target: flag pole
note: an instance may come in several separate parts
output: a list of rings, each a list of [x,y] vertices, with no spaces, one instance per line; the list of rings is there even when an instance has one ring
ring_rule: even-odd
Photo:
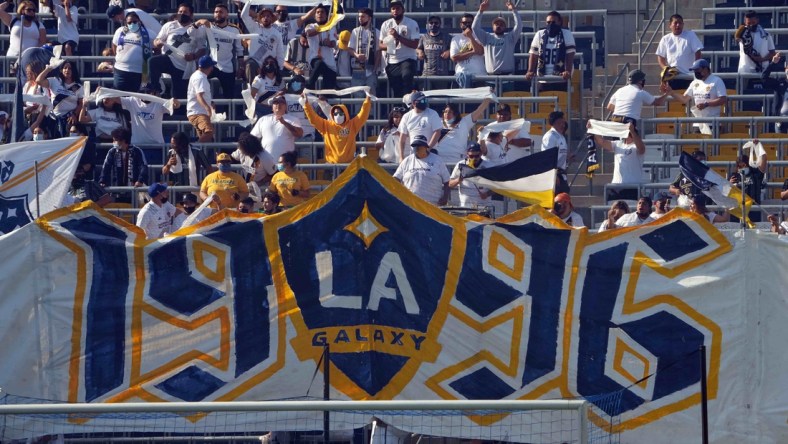
[[[742,217],[740,220],[741,229],[746,230],[748,227],[747,221],[748,219],[748,214],[744,211],[746,211],[746,198],[747,196],[744,181],[744,177],[740,172],[741,196],[742,196],[741,203],[741,207]]]
[[[36,203],[37,217],[35,218],[40,218],[40,197],[39,178],[38,161],[35,161],[34,167],[35,169],[35,179],[36,199]]]

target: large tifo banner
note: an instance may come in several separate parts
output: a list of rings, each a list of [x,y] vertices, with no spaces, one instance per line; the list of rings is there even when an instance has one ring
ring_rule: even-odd
[[[721,234],[703,218],[678,210],[647,226],[600,233],[569,229],[542,209],[523,210],[495,221],[456,218],[414,197],[371,160],[358,158],[328,189],[296,209],[265,218],[226,211],[164,239],[146,242],[143,232],[89,204],[58,210],[0,240],[0,250],[9,253],[0,264],[0,351],[0,385],[5,392],[26,397],[73,402],[231,401],[280,399],[306,396],[325,345],[330,345],[331,399],[431,399],[435,400],[595,398],[601,394],[620,392],[620,402],[600,405],[590,419],[599,427],[622,432],[622,442],[672,443],[699,440],[701,420],[699,346],[706,345],[711,439],[718,443],[788,442],[788,355],[785,344],[788,326],[788,245],[770,233]],[[463,428],[454,426],[429,432],[461,437]],[[213,421],[212,414],[182,421]],[[257,422],[249,427],[275,427]]]

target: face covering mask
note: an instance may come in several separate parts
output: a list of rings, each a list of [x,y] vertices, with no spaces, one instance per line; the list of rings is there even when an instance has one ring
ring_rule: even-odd
[[[702,74],[698,71],[695,71],[694,73],[694,77],[699,80],[703,80]]]
[[[749,175],[750,170],[749,167],[746,167],[739,170],[739,171],[741,175],[745,176]]]
[[[705,160],[701,160],[703,161],[699,161],[704,165],[707,165],[707,161]]]
[[[300,91],[302,87],[302,86],[301,82],[292,82],[291,85],[291,90],[294,91]]]
[[[33,135],[33,141],[39,141],[44,140],[43,135],[44,134],[38,133],[34,134]]]
[[[276,66],[273,64],[268,64],[264,65],[264,71],[267,73],[272,73],[276,71]]]
[[[440,25],[428,25],[428,30],[431,32],[435,33],[439,31],[440,29]]]
[[[279,19],[280,21],[284,21],[287,20],[288,16],[288,11],[283,11],[279,12]]]
[[[557,36],[561,29],[560,25],[559,25],[555,23],[551,23],[549,24],[548,24],[546,29],[548,33],[549,36],[553,37]]]
[[[467,163],[468,166],[475,169],[476,168],[480,165],[482,160],[479,158],[468,158]]]
[[[71,132],[70,134],[69,132],[69,137],[78,137],[81,135],[78,133]]]
[[[421,100],[417,102],[416,103],[415,107],[419,110],[422,111],[426,109],[428,105],[428,104],[427,100]]]
[[[218,24],[222,24],[226,22],[227,20],[226,18],[222,17],[218,18],[214,21]]]
[[[185,14],[181,14],[179,18],[179,23],[184,26],[190,23],[191,23],[192,20],[190,16]]]
[[[162,204],[166,203],[168,201],[168,197],[162,197],[160,201],[161,201]]]
[[[460,26],[461,30],[465,30],[469,28],[470,26],[466,24],[462,24],[461,22]]]
[[[113,143],[112,148],[117,150],[121,148],[120,147],[117,143]]]
[[[183,208],[185,213],[188,214],[193,214],[196,209],[196,207],[188,207],[184,206]]]
[[[139,23],[135,23],[137,22],[128,24],[129,33],[130,32],[135,33],[139,32],[140,27]]]
[[[343,115],[335,115],[334,118],[335,123],[339,124],[340,125],[344,123],[345,121],[345,116]]]
[[[283,163],[277,163],[276,166],[277,171],[282,172],[283,172],[285,168]]]
[[[756,24],[757,25],[752,25],[748,27],[750,31],[751,32],[753,33],[757,31],[758,25]]]
[[[31,17],[25,14],[23,14],[23,17],[25,21],[29,21],[28,22],[33,20],[33,17]]]
[[[218,167],[219,171],[224,172],[230,172],[232,169],[231,165],[227,163],[220,163]]]

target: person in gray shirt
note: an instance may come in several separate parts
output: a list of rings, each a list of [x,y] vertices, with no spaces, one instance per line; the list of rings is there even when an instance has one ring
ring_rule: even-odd
[[[417,57],[424,62],[422,73],[423,76],[449,76],[451,35],[441,29],[441,19],[436,16],[430,16],[428,19],[427,33],[421,35],[417,50]],[[439,81],[428,79],[429,83],[429,89],[441,89],[449,87],[449,81]]]
[[[514,25],[511,31],[506,32],[507,26],[504,17],[498,17],[493,20],[493,33],[489,33],[483,30],[481,16],[489,7],[489,0],[483,0],[480,4],[472,26],[473,31],[477,38],[484,48],[485,65],[487,73],[491,75],[499,75],[514,74],[515,67],[514,51],[522,30],[522,21],[511,0],[506,1],[506,6],[513,13]]]

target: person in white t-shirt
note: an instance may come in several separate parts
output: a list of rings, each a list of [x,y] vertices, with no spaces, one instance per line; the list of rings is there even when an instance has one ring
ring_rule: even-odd
[[[273,113],[262,117],[257,121],[252,129],[251,134],[260,140],[264,150],[268,152],[272,158],[277,159],[284,153],[296,150],[295,141],[304,135],[304,131],[300,124],[300,118],[287,114],[287,101],[284,96],[279,95],[272,98],[271,102]]]
[[[566,83],[571,77],[573,68],[573,62],[576,51],[575,40],[571,31],[563,28],[563,18],[557,11],[550,11],[546,18],[546,27],[535,34],[530,47],[529,54],[528,70],[526,74],[526,80],[530,81],[535,77],[554,75],[559,76],[564,80],[557,82],[544,84],[540,82],[540,90],[567,90]]]
[[[74,64],[65,60],[59,68],[53,68],[50,64],[37,76],[36,83],[43,88],[48,89],[53,105],[49,118],[54,120],[54,133],[51,138],[65,137],[71,125],[78,123],[83,104],[84,93],[79,74]],[[49,74],[54,71],[54,76],[48,78]]]
[[[251,83],[259,71],[260,65],[268,56],[272,56],[276,58],[279,66],[284,66],[285,56],[285,44],[282,43],[282,35],[279,29],[274,26],[275,17],[273,11],[267,7],[263,7],[258,13],[255,19],[251,17],[251,2],[245,2],[240,13],[240,17],[246,27],[248,33],[257,34],[258,37],[249,41],[248,56],[244,64],[244,68],[247,81]]]
[[[484,111],[488,108],[491,99],[485,99],[473,112],[461,118],[459,107],[456,103],[447,103],[443,113],[444,129],[441,131],[445,133],[435,147],[439,155],[447,165],[452,165],[464,159],[467,153],[467,149],[470,132],[478,120],[484,115]]]
[[[155,90],[159,89],[161,76],[165,73],[170,74],[172,83],[172,97],[182,99],[186,96],[190,76],[195,70],[195,62],[208,53],[205,28],[193,23],[193,9],[189,4],[181,3],[178,8],[176,19],[164,24],[153,43],[153,47],[162,51],[161,55],[150,57],[150,87]]]
[[[635,212],[621,216],[615,223],[617,227],[631,227],[646,224],[656,220],[650,216],[651,212],[652,202],[651,198],[647,196],[643,196],[638,200]]]
[[[400,153],[400,157],[404,159],[410,152],[405,149],[416,136],[423,136],[428,142],[430,148],[434,148],[440,139],[441,131],[443,127],[442,121],[437,112],[428,107],[428,100],[424,93],[418,91],[410,94],[410,100],[413,108],[402,117],[399,127],[400,135],[399,149]]]
[[[118,28],[113,37],[112,44],[115,57],[113,68],[113,88],[124,91],[133,92],[139,92],[142,80],[143,71],[150,68],[150,61],[152,57],[152,42],[154,37],[145,26],[136,12],[128,12],[125,17],[125,25]]]
[[[391,0],[390,5],[391,18],[382,23],[379,36],[379,47],[386,59],[386,65],[385,69],[388,79],[389,86],[392,91],[392,97],[401,97],[410,92],[414,89],[414,77],[417,73],[417,48],[420,38],[420,28],[416,21],[404,16],[404,6],[402,0]]]
[[[54,3],[50,0],[50,4],[53,6],[52,13],[57,19],[57,37],[58,41],[63,47],[63,55],[70,56],[76,54],[79,40],[78,21],[78,11],[77,6],[73,5],[72,0],[62,0],[62,5]]]
[[[379,149],[379,159],[383,162],[399,164],[403,159],[400,155],[399,144],[400,136],[399,125],[403,116],[408,111],[404,108],[396,107],[389,112],[387,124],[381,130],[375,143],[375,148]]]
[[[450,45],[450,58],[455,64],[455,79],[460,88],[470,88],[474,86],[473,77],[479,75],[486,75],[486,71],[484,55],[484,47],[476,38],[472,30],[472,26],[474,19],[473,14],[464,14],[461,18],[460,25],[461,33],[453,36]]]
[[[504,137],[502,132],[491,131],[486,134],[486,138],[480,141],[480,144],[482,152],[482,158],[486,163],[488,167],[498,166],[507,163],[506,158],[506,147],[504,144]]]
[[[695,78],[683,94],[678,93],[672,89],[669,85],[663,85],[663,89],[671,96],[685,105],[692,100],[695,105],[692,109],[693,113],[696,117],[719,117],[721,114],[722,106],[727,103],[727,94],[725,85],[721,78],[711,74],[709,62],[705,59],[698,59],[693,64],[690,70],[694,72]],[[697,128],[702,128],[705,123],[693,125]]]
[[[132,144],[139,145],[164,144],[162,125],[164,114],[169,112],[165,106],[159,103],[147,101],[134,97],[121,97],[120,102],[123,109],[128,110],[131,118]],[[177,100],[173,98],[173,108],[177,110],[182,104]]]
[[[656,196],[654,201],[653,210],[650,216],[656,220],[662,217],[666,214],[671,210],[670,205],[670,200],[669,195],[663,192]]]
[[[568,164],[574,159],[574,154],[569,154],[568,145],[565,136],[565,134],[568,129],[568,124],[562,111],[552,111],[548,117],[548,122],[551,128],[545,134],[542,139],[541,146],[541,150],[544,151],[553,148],[558,148],[557,166],[558,168],[556,192],[569,192],[569,187],[567,173]]]
[[[298,18],[288,20],[289,13],[286,5],[276,5],[274,13],[276,20],[273,24],[273,27],[281,32],[283,45],[286,47],[291,39],[298,36],[298,30],[302,28],[306,22],[314,17],[316,11],[316,7],[314,7]]]
[[[694,61],[700,59],[702,55],[703,44],[693,31],[684,29],[684,23],[683,18],[680,14],[675,14],[670,17],[670,23],[669,27],[671,32],[663,36],[660,41],[656,51],[658,62],[661,68],[676,67],[681,74],[690,74],[690,68]],[[690,81],[686,79],[674,79],[668,82],[673,89],[685,89],[689,85]]]
[[[251,83],[250,90],[252,96],[257,104],[256,113],[259,116],[270,114],[270,108],[265,106],[265,102],[274,95],[285,88],[280,68],[276,60],[273,56],[267,56],[263,61],[258,74]]]
[[[46,41],[46,28],[38,19],[36,15],[36,3],[26,0],[19,3],[17,7],[17,16],[15,17],[7,12],[7,8],[11,2],[6,1],[0,4],[0,21],[8,27],[10,31],[10,38],[6,55],[9,59],[14,60],[27,49],[42,46]]]
[[[433,204],[441,206],[448,202],[449,192],[449,174],[444,162],[438,156],[431,152],[427,140],[424,136],[419,135],[414,138],[412,143],[413,153],[403,159],[393,176],[396,179],[417,196]]]
[[[102,142],[109,143],[113,140],[111,134],[114,129],[128,125],[122,111],[120,103],[120,98],[104,98],[99,106],[93,109],[89,110],[84,105],[81,111],[79,121],[84,124],[95,123],[95,131],[96,137]],[[132,136],[132,143],[135,143]]]
[[[148,187],[148,193],[151,199],[140,211],[137,217],[136,225],[144,230],[147,239],[156,239],[164,237],[173,231],[173,221],[182,211],[174,206],[168,201],[169,195],[166,184],[158,183],[154,183]]]
[[[626,123],[634,122],[637,126],[637,121],[641,118],[642,108],[645,105],[662,106],[665,102],[668,93],[656,97],[644,90],[646,76],[644,72],[640,70],[632,70],[628,76],[628,82],[629,84],[617,90],[610,99],[606,109],[613,113],[611,121]]]
[[[585,228],[585,225],[582,216],[575,212],[571,197],[568,193],[563,192],[556,195],[554,199],[554,204],[551,213],[559,218],[568,225],[574,228]]]
[[[754,10],[750,10],[744,13],[744,21],[743,25],[745,28],[740,38],[736,40],[739,47],[739,54],[738,73],[761,73],[768,67],[775,53],[775,45],[772,37],[759,23],[759,18],[757,14]]]
[[[200,58],[198,62],[198,68],[192,75],[189,80],[187,94],[187,117],[195,129],[198,136],[198,142],[202,143],[213,142],[214,130],[211,120],[213,112],[212,97],[211,87],[208,77],[217,63],[209,56],[207,55]]]
[[[607,201],[620,199],[633,200],[638,196],[639,185],[645,182],[644,178],[643,165],[646,148],[636,128],[630,122],[629,127],[630,132],[628,137],[624,140],[609,141],[598,135],[594,135],[595,143],[606,151],[614,153],[614,171],[611,184],[632,184],[634,188],[612,190]],[[649,199],[649,209],[651,204]]]

